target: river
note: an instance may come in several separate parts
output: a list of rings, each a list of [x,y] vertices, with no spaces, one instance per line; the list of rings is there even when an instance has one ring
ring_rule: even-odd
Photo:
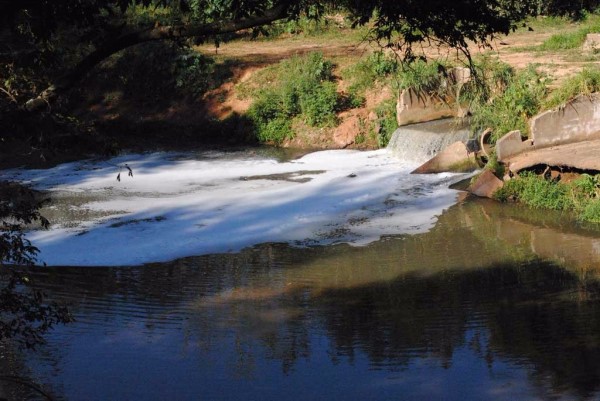
[[[32,233],[50,267],[33,269],[32,278],[51,297],[69,305],[77,322],[55,328],[36,352],[16,350],[4,344],[1,350],[3,370],[35,382],[59,400],[508,400],[600,399],[600,230],[575,224],[568,216],[475,199],[447,188],[460,175],[408,176],[406,167],[381,152],[332,152],[283,162],[260,154],[205,154],[193,157],[148,155],[110,161],[117,166],[127,161],[135,177],[122,170],[119,182],[116,169],[93,163],[62,166],[50,171],[15,171],[4,173],[53,191],[57,200],[46,209],[58,223],[52,231]],[[34,394],[18,384],[0,383],[0,396],[13,400],[35,399]],[[237,170],[216,168],[228,177],[219,180],[208,168],[217,161],[247,163]],[[144,259],[153,246],[164,259]],[[225,241],[227,229],[243,239]],[[161,175],[153,184],[142,180],[153,174]],[[98,238],[114,238],[97,245]],[[222,199],[221,207],[209,200]],[[201,177],[189,172],[202,170]],[[242,223],[222,225],[230,220]]]

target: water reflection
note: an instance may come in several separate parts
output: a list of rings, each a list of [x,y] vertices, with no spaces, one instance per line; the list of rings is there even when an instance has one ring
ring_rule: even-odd
[[[9,367],[43,385],[59,399],[254,399],[258,400],[279,399],[595,399],[600,393],[599,234],[567,223],[566,216],[543,214],[470,199],[448,210],[428,234],[389,237],[362,248],[339,246],[294,249],[282,244],[264,244],[237,254],[204,256],[137,268],[49,268],[36,275],[50,294],[71,303],[78,322],[55,331],[39,354],[26,354]]]

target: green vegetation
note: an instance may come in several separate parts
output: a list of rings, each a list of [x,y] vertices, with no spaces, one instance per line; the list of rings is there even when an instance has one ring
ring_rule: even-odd
[[[559,88],[555,89],[545,101],[544,106],[545,109],[551,109],[563,105],[578,95],[583,94],[589,95],[589,94],[600,91],[600,68],[596,67],[588,67],[590,68],[585,68],[579,73],[567,79]]]
[[[437,95],[443,97],[447,92],[445,76],[446,70],[450,68],[450,65],[439,60],[433,60],[428,62],[421,60],[405,65],[397,77],[396,84],[397,89],[401,90],[411,88],[420,93],[425,93],[433,96]]]
[[[569,183],[556,182],[552,180],[547,180],[531,172],[524,172],[514,179],[508,181],[493,195],[499,201],[515,200],[533,208],[557,210],[566,212],[574,211],[580,220],[600,223],[600,175],[583,174],[576,180]]]
[[[166,42],[144,44],[134,48],[128,49],[114,56],[105,63],[100,71],[101,80],[99,82],[104,85],[103,90],[107,93],[113,92],[120,93],[122,97],[138,99],[144,102],[163,102],[168,98],[174,99],[187,97],[200,98],[209,90],[217,87],[231,77],[232,60],[225,60],[219,63],[212,58],[197,52],[186,46],[179,46]]]
[[[588,33],[600,32],[600,18],[592,14],[587,14],[576,30],[558,33],[553,35],[539,46],[538,50],[543,51],[559,51],[563,50],[576,49],[582,46]],[[558,27],[564,27],[567,21],[558,19],[554,19],[554,21]],[[563,24],[559,24],[562,20]]]
[[[354,26],[347,12],[342,9],[334,7],[328,7],[326,11],[316,9],[315,7],[310,7],[302,13],[297,18],[275,22],[269,26],[260,29],[258,38],[270,39],[275,37],[290,36],[298,38],[307,37],[321,39],[334,39],[342,37],[349,37],[349,41],[356,43],[361,41],[368,33],[368,26]]]
[[[273,81],[269,86],[263,87],[256,93],[254,102],[248,113],[249,117],[253,120],[256,126],[256,134],[259,140],[278,144],[285,140],[293,137],[292,124],[293,119],[298,118],[310,126],[324,127],[333,125],[336,120],[336,112],[341,101],[336,89],[336,85],[333,81],[333,64],[323,58],[322,53],[312,53],[303,57],[293,57],[278,64],[272,72]]]
[[[544,51],[555,51],[579,48],[583,43],[587,34],[587,30],[577,30],[579,31],[557,34],[553,35],[539,46],[539,50]]]
[[[38,249],[27,240],[23,234],[23,227],[38,222],[43,227],[48,227],[49,222],[38,213],[40,204],[34,192],[16,184],[0,182],[0,342],[8,339],[15,340],[21,347],[31,348],[43,342],[43,334],[57,324],[70,322],[73,318],[65,307],[54,302],[47,300],[44,294],[35,288],[26,271],[16,267],[31,266],[35,265]]]
[[[397,59],[381,51],[377,51],[372,53],[346,68],[341,73],[344,80],[350,83],[348,90],[348,96],[351,100],[348,107],[359,107],[363,102],[368,90],[379,90],[384,87],[392,87],[397,79],[399,72],[400,64]],[[377,118],[374,124],[376,128],[375,132],[371,132],[377,141],[377,146],[381,147],[385,147],[388,143],[397,127],[396,114],[396,98],[383,100],[374,110]],[[364,133],[361,140],[364,142]]]
[[[382,51],[376,51],[361,59],[355,63],[341,71],[341,75],[344,80],[350,83],[348,90],[349,95],[355,99],[363,99],[367,90],[389,85],[394,74],[398,71],[399,65],[398,61],[394,58]]]
[[[382,148],[386,147],[390,140],[394,132],[398,127],[396,116],[396,99],[391,99],[381,103],[376,109],[376,113],[378,118],[377,123],[379,126],[379,131],[377,134],[377,142],[379,147]]]
[[[544,77],[536,71],[535,66],[530,65],[525,69],[515,73],[511,73],[512,69],[500,67],[496,73],[491,74],[491,79],[485,79],[482,84],[485,89],[479,91],[471,102],[471,109],[473,116],[471,123],[471,129],[475,132],[480,132],[487,128],[493,129],[492,142],[494,142],[509,131],[520,129],[523,135],[527,135],[529,130],[528,119],[539,112],[543,101],[547,93],[547,88]]]

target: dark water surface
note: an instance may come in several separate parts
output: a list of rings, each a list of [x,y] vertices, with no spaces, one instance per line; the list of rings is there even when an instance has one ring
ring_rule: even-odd
[[[344,245],[298,249],[281,244],[264,244],[239,253],[188,258],[169,263],[130,268],[52,268],[36,274],[35,278],[51,296],[68,302],[78,322],[57,328],[48,337],[48,343],[34,353],[1,349],[3,371],[27,377],[61,400],[510,400],[600,399],[600,233],[577,227],[557,215],[469,199],[447,210],[433,229],[426,234],[389,237],[359,249]],[[0,395],[10,399],[36,398],[20,386],[1,383]]]

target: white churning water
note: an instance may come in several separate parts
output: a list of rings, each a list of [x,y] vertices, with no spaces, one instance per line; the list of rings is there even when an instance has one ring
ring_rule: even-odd
[[[398,128],[394,133],[387,148],[397,157],[402,160],[415,162],[421,164],[435,156],[441,150],[457,141],[466,142],[470,136],[470,131],[466,121],[460,122],[454,119],[443,119],[435,121],[405,126]]]
[[[28,238],[40,249],[39,260],[51,265],[107,266],[112,265],[133,265],[170,260],[186,256],[235,251],[251,245],[266,242],[286,242],[298,246],[345,242],[355,245],[363,245],[379,239],[383,235],[425,232],[432,227],[440,213],[455,202],[457,194],[447,186],[465,176],[457,174],[409,175],[416,165],[399,159],[386,149],[365,152],[344,150],[315,152],[293,161],[281,162],[252,152],[160,153],[126,155],[106,161],[87,161],[65,164],[46,170],[13,170],[0,172],[0,179],[10,179],[31,184],[38,189],[49,190],[54,202],[45,212],[55,215],[51,229],[29,231]],[[127,163],[135,176],[129,177],[125,168],[121,172],[121,180],[117,181],[118,166]]]

